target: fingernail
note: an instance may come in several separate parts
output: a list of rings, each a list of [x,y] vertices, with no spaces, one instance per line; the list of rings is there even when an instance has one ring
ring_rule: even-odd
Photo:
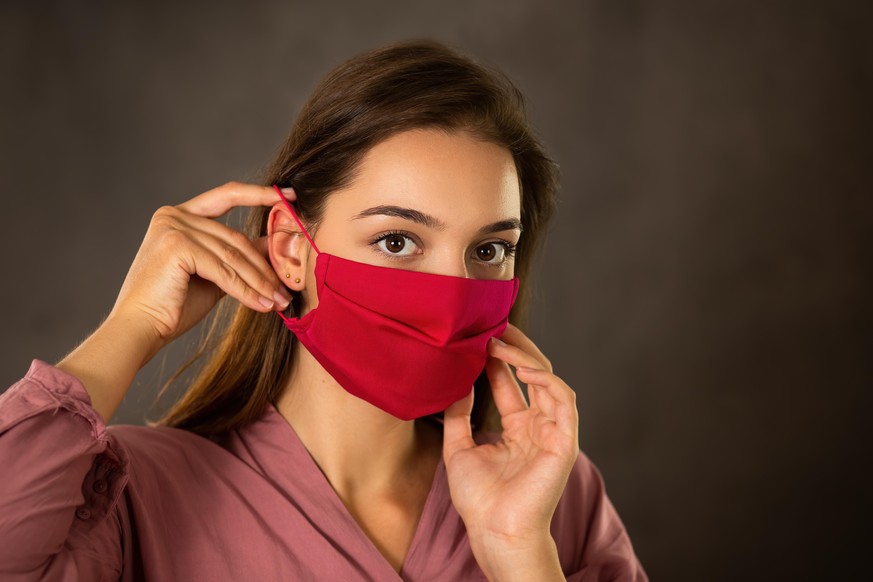
[[[285,187],[287,188],[283,188],[279,189],[285,194],[288,194],[294,192],[294,191],[293,187]]]
[[[259,296],[259,303],[261,303],[264,307],[272,309],[273,305],[274,307],[274,302],[269,299],[265,297],[261,296],[260,298]]]
[[[506,346],[507,344],[495,336],[490,339],[497,345],[500,346]]]
[[[290,302],[290,297],[287,297],[279,291],[274,292],[274,297],[275,301],[280,307],[285,308]]]

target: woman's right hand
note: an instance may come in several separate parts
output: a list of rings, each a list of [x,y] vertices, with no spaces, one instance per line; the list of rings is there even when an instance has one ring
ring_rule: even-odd
[[[140,320],[147,323],[145,329],[152,330],[159,349],[184,333],[205,317],[223,295],[228,294],[250,308],[262,312],[286,308],[291,298],[290,293],[280,281],[265,256],[265,237],[251,242],[245,235],[214,220],[237,206],[272,206],[278,199],[274,188],[235,182],[230,182],[199,195],[177,206],[165,206],[155,212],[140,248],[130,268],[109,317],[127,321]],[[286,197],[295,200],[293,190],[287,189]]]
[[[112,311],[96,330],[57,364],[57,368],[78,378],[88,393],[93,407],[107,423],[114,415],[139,370],[162,348],[200,321],[224,294],[232,296],[248,307],[263,312],[286,307],[291,297],[267,260],[264,237],[252,242],[244,235],[214,220],[236,206],[273,206],[279,197],[273,188],[230,182],[174,207],[162,207],[155,213],[139,250],[126,277]],[[285,197],[293,201],[296,197],[289,188]]]

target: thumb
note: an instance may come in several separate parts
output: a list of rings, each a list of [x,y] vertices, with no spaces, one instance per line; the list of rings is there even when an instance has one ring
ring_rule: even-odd
[[[444,463],[448,464],[449,459],[457,452],[475,447],[475,442],[472,436],[472,429],[470,421],[474,398],[474,391],[471,387],[470,393],[447,408],[444,413],[444,434],[443,451]]]

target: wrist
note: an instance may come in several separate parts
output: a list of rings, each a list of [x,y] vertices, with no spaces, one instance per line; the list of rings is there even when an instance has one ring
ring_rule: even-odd
[[[159,336],[139,319],[120,314],[110,314],[96,330],[55,366],[73,375],[80,381],[89,395],[92,406],[108,424],[123,398],[137,373],[164,345]]]
[[[524,537],[503,535],[485,531],[468,532],[472,551],[479,565],[490,581],[539,580],[565,580],[561,568],[556,545],[549,531],[525,534]]]
[[[106,317],[93,335],[107,341],[121,340],[125,350],[137,365],[137,371],[144,366],[164,347],[169,343],[153,326],[140,315],[127,313],[113,309]]]

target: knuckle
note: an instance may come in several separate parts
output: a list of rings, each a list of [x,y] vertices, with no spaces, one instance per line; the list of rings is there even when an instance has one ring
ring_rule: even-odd
[[[229,237],[236,246],[239,247],[246,244],[250,244],[249,239],[242,233],[238,231],[230,228]]]
[[[165,225],[174,222],[177,210],[174,206],[164,205],[156,210],[152,217],[151,223],[154,225]]]
[[[221,188],[235,195],[239,190],[241,183],[237,181],[232,180],[225,183]]]
[[[244,284],[242,286],[242,293],[243,297],[256,304],[261,295],[258,291],[248,285]]]
[[[225,261],[219,260],[218,263],[218,271],[221,277],[227,282],[234,285],[238,282],[239,277],[235,270],[227,263]]]
[[[173,228],[166,228],[161,234],[160,239],[162,244],[170,248],[177,248],[187,243],[187,237],[183,231]]]
[[[259,286],[263,289],[268,290],[272,292],[276,287],[276,282],[267,274],[262,274],[258,282]]]
[[[232,245],[226,244],[221,244],[221,250],[223,258],[226,263],[239,261],[242,257],[242,253],[238,247]]]

